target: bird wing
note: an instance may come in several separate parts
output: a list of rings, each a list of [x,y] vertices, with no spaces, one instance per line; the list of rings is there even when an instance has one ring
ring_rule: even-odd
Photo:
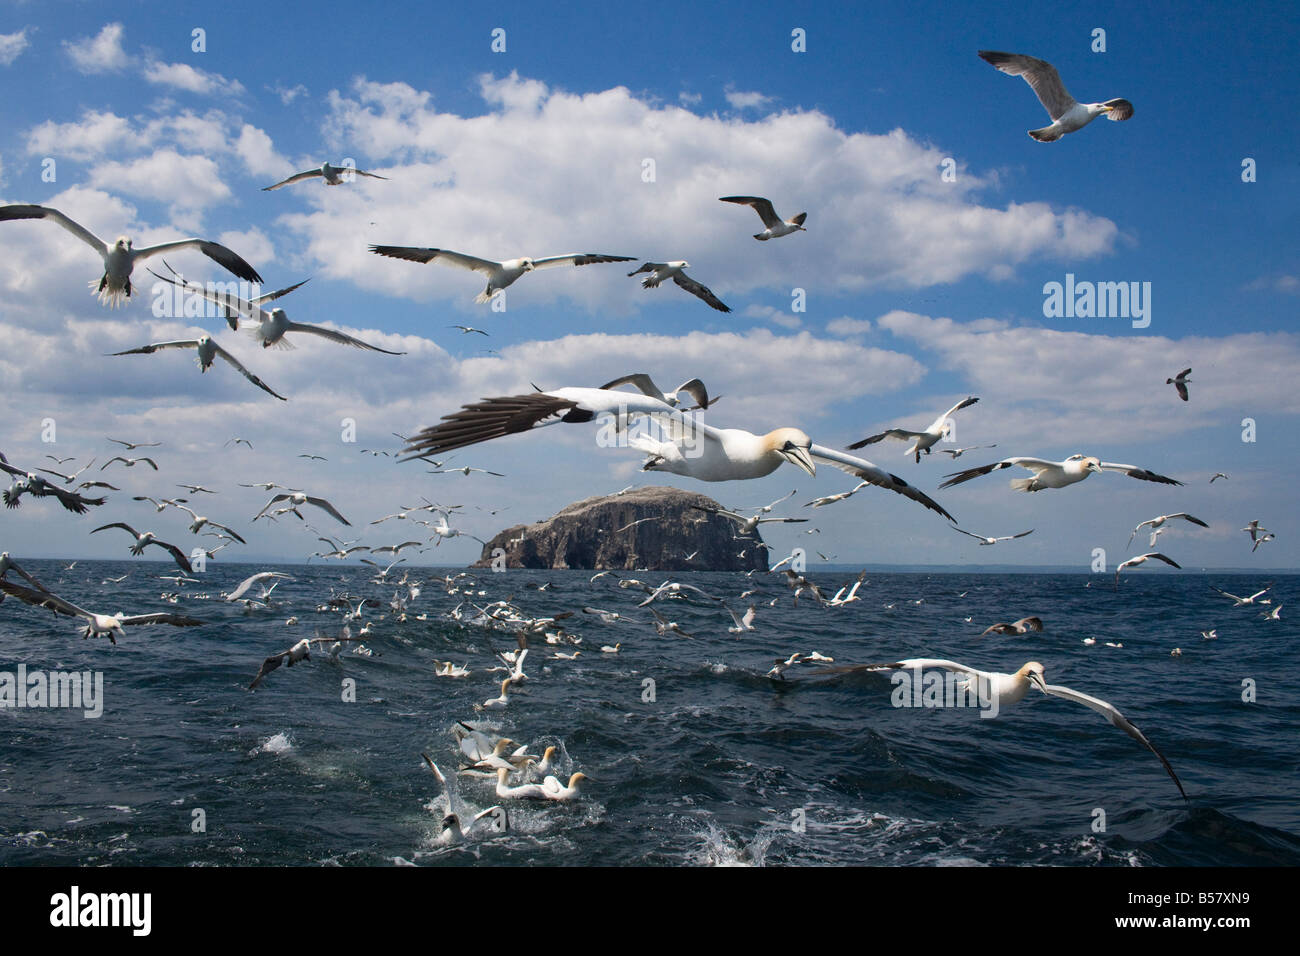
[[[188,557],[178,546],[154,538],[149,544],[161,547],[168,551],[172,556],[177,565],[188,574],[193,573],[193,569]]]
[[[214,341],[213,345],[217,355],[224,359],[253,384],[274,397],[283,401],[288,401],[285,397],[278,394],[268,386],[258,377],[251,372],[231,354]]]
[[[331,503],[322,498],[307,496],[307,502],[321,508],[344,524],[350,526],[350,524],[335,508]]]
[[[227,321],[234,331],[238,329],[238,323],[230,318],[229,312],[233,312],[252,318],[257,309],[255,303],[247,301],[230,292],[215,288],[211,289],[200,283],[188,281],[164,260],[164,264],[175,278],[170,278],[149,269],[150,274],[161,280],[184,289],[226,309]]]
[[[1013,626],[1022,632],[1025,630],[1031,630],[1039,632],[1043,631],[1043,625],[1041,619],[1036,616],[1031,616],[1016,621]]]
[[[0,207],[0,221],[7,221],[25,219],[46,218],[56,223],[93,248],[103,257],[107,257],[108,245],[88,230],[54,208],[35,205],[14,204]]]
[[[1200,519],[1193,516],[1187,513],[1176,513],[1178,514],[1169,515],[1168,518],[1182,518],[1196,525],[1208,528],[1208,524]]]
[[[979,397],[968,397],[958,403],[940,416],[937,424],[941,424],[943,420],[951,416],[957,411],[974,404],[979,401]]]
[[[263,515],[270,507],[279,502],[291,498],[290,494],[274,495],[272,498],[254,518],[253,520],[255,520]]]
[[[886,438],[908,441],[926,437],[925,433],[896,428],[893,428],[846,446],[850,449],[855,449],[876,443]]]
[[[294,291],[311,280],[303,280],[288,287],[258,296],[251,300],[252,305],[259,305],[263,303],[277,299]]]
[[[823,460],[838,468],[874,485],[893,491],[915,501],[955,522],[954,518],[943,508],[924,493],[910,485],[898,477],[885,471],[867,460],[845,454],[830,448],[814,444],[808,449],[813,458]]]
[[[111,354],[117,356],[132,354],[150,354],[160,349],[179,348],[196,348],[198,344],[197,340],[176,340],[152,344]],[[126,460],[120,458],[110,460]]]
[[[1175,388],[1180,398],[1184,401],[1189,401],[1189,395],[1188,390],[1185,384],[1181,382],[1175,382]]]
[[[965,482],[977,477],[988,474],[995,470],[1003,469],[1014,466],[1024,467],[1037,475],[1049,470],[1060,467],[1059,463],[1036,458],[1022,457],[1014,457],[948,475],[948,480],[939,485],[941,489]]]
[[[1154,559],[1159,560],[1177,569],[1181,569],[1181,566],[1172,559],[1162,553],[1154,552],[1150,552],[1140,557],[1147,559]]]
[[[546,268],[565,265],[578,266],[601,263],[635,261],[635,257],[628,257],[591,253],[571,253],[560,255],[533,259],[533,265],[535,269]]]
[[[357,175],[384,180],[386,181],[390,178],[381,175],[359,169],[353,169],[352,172]]]
[[[751,206],[758,214],[764,225],[770,229],[777,227],[784,224],[775,211],[773,205],[770,200],[760,197],[750,197],[737,196],[733,197],[720,197],[720,201]]]
[[[159,254],[183,248],[196,248],[211,259],[239,278],[249,282],[262,283],[262,278],[252,266],[229,248],[219,243],[199,238],[189,238],[133,250],[134,261],[140,261]]]
[[[951,530],[953,530],[981,541],[985,541],[985,537],[980,535],[974,534],[959,528],[954,525]]]
[[[1100,467],[1105,471],[1121,471],[1130,477],[1146,481],[1176,485],[1182,485],[1183,483],[1174,479],[1131,465],[1108,462],[1100,462]]]
[[[274,191],[286,186],[312,178],[323,176],[322,170],[318,168],[295,174],[286,179],[271,186],[265,187],[261,191]]]
[[[372,345],[341,332],[322,327],[302,323],[290,322],[286,324],[286,331],[301,332],[316,335],[337,343],[351,346],[359,349],[370,350],[392,355],[401,355],[407,353],[390,351]]]
[[[206,622],[171,612],[159,612],[118,618],[119,622],[124,626],[160,624],[168,624],[179,627],[187,627],[200,626]]]
[[[646,261],[639,268],[627,274],[630,277],[644,272],[648,272],[652,273],[666,266],[666,263],[656,263]]]
[[[724,313],[731,311],[709,288],[679,271],[673,275],[673,281],[680,287],[701,299],[713,308]]]
[[[69,616],[78,616],[90,618],[91,614],[68,601],[42,588],[32,589],[21,586],[0,578],[0,591],[32,605],[45,607],[57,613]]]
[[[1076,102],[1064,86],[1056,69],[1049,62],[1030,56],[994,51],[978,51],[979,56],[999,70],[1009,75],[1023,77],[1031,87],[1054,122],[1067,112]]]
[[[210,521],[206,523],[211,527],[219,529],[243,545],[248,543],[236,532],[227,526],[214,522]]]
[[[664,393],[655,384],[647,373],[634,373],[618,378],[599,387],[603,390],[611,390],[626,384],[632,385],[644,394],[653,398],[660,399]]]
[[[1162,755],[1142,732],[1131,723],[1110,703],[1064,686],[1048,684],[1039,678],[1031,680],[1046,694],[1071,700],[1084,705],[1106,717],[1110,723],[1141,743],[1155,755],[1178,787],[1180,793],[1186,800],[1186,794],[1176,774],[1166,758]]]
[[[289,655],[290,651],[287,650],[266,658],[259,669],[258,673],[248,687],[249,690],[256,689],[260,684],[265,676],[281,666],[285,658]]]
[[[111,528],[120,528],[126,530],[136,538],[140,537],[140,534],[130,526],[122,522],[114,522],[116,523],[107,524],[92,530],[91,534]]]
[[[495,275],[501,268],[501,263],[495,261],[482,259],[448,250],[422,247],[403,247],[379,245],[370,245],[370,251],[383,256],[421,263],[437,262],[481,273],[489,277]]]
[[[684,392],[690,395],[700,410],[708,409],[710,401],[705,384],[698,378],[694,378],[678,386],[677,392]]]

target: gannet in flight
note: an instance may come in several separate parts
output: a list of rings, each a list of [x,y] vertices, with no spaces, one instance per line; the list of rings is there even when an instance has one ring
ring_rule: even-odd
[[[699,510],[714,514],[719,514],[729,518],[736,522],[741,535],[752,534],[760,523],[805,523],[811,519],[784,517],[764,517],[759,514],[748,516],[724,509],[691,504],[690,507],[695,510]]]
[[[310,504],[320,508],[325,511],[345,525],[351,526],[349,522],[337,511],[333,505],[323,498],[309,496],[300,491],[293,491],[289,493],[274,495],[252,520],[256,520],[264,515],[275,504],[282,501],[290,501],[291,505],[287,510],[291,511],[301,519],[305,520],[297,509],[302,506]]]
[[[338,643],[361,641],[361,636],[353,636],[346,632],[340,637],[320,637],[300,640],[289,649],[270,656],[264,660],[257,674],[247,688],[251,690],[256,689],[267,675],[282,665],[290,667],[304,660],[310,660],[310,650],[312,646],[331,645]]]
[[[635,258],[591,253],[572,253],[539,258],[522,257],[503,261],[486,260],[449,250],[431,248],[370,245],[370,251],[379,255],[420,263],[436,262],[477,272],[487,277],[488,283],[484,291],[475,298],[475,302],[482,304],[490,301],[494,293],[509,286],[523,275],[534,270],[559,266],[582,266],[599,263],[635,261]]]
[[[732,196],[734,197],[720,197],[720,201],[750,206],[757,212],[765,227],[764,231],[753,236],[756,240],[763,241],[788,235],[798,231],[807,231],[802,227],[808,213],[802,212],[787,220],[782,220],[777,214],[770,200],[759,197]]]
[[[932,448],[951,428],[948,420],[956,411],[974,404],[980,400],[975,397],[968,397],[941,415],[923,431],[919,432],[898,428],[892,428],[849,445],[848,449],[857,449],[880,441],[886,438],[914,442],[905,454],[914,455],[915,461],[919,464],[921,453],[930,454]]]
[[[1268,529],[1261,527],[1258,519],[1252,519],[1246,527],[1240,530],[1248,533],[1254,543],[1257,540],[1260,534],[1268,533]]]
[[[4,455],[0,452],[0,470],[13,475],[16,479],[12,485],[2,493],[5,506],[12,509],[20,506],[22,494],[30,494],[35,497],[55,496],[66,509],[77,514],[85,514],[88,506],[97,506],[105,503],[106,498],[87,498],[76,492],[57,487],[36,473],[25,471],[9,464]]]
[[[1181,566],[1164,554],[1157,552],[1150,552],[1145,554],[1131,558],[1117,565],[1115,572],[1115,589],[1118,587],[1120,573],[1123,569],[1145,563],[1149,559],[1155,559],[1163,562],[1177,569],[1181,569]]]
[[[155,461],[149,457],[129,458],[118,456],[111,458],[101,467],[101,471],[106,470],[112,463],[121,461],[128,468],[133,467],[140,462],[146,462],[154,471],[158,471],[158,467]]]
[[[1190,384],[1190,380],[1186,377],[1191,374],[1192,369],[1190,367],[1180,372],[1175,378],[1168,378],[1165,384],[1173,384],[1175,387],[1180,398],[1186,403],[1189,399],[1188,391],[1185,385]]]
[[[87,622],[84,632],[84,637],[107,636],[114,645],[118,636],[124,636],[123,627],[166,623],[180,627],[200,626],[205,622],[181,615],[167,612],[129,616],[121,613],[106,615],[87,611],[56,595],[42,589],[31,589],[0,579],[0,591],[33,605],[47,608],[59,614],[84,618]]]
[[[384,180],[389,178],[349,166],[334,166],[326,161],[321,167],[295,174],[286,179],[271,186],[263,187],[263,191],[273,191],[292,184],[316,177],[322,177],[325,185],[332,186],[343,184],[349,181],[346,177],[351,174]]]
[[[853,495],[870,482],[862,481],[849,491],[827,496],[819,497],[809,502],[805,503],[804,507],[820,507],[840,501],[845,500]]]
[[[704,383],[697,378],[686,381],[670,392],[663,392],[646,373],[634,373],[618,378],[599,387],[603,390],[611,390],[625,384],[631,384],[644,394],[661,400],[672,407],[677,407],[679,403],[678,395],[684,391],[696,402],[695,408],[702,410],[709,409],[711,402]],[[721,396],[711,399],[715,403]],[[689,411],[695,409],[683,409]]]
[[[862,665],[846,667],[828,668],[816,673],[829,674],[856,671],[894,671],[902,669],[919,670],[939,668],[965,675],[979,682],[981,698],[986,694],[990,700],[996,699],[999,710],[1024,699],[1032,685],[1045,694],[1080,703],[1101,714],[1114,726],[1123,731],[1151,751],[1159,760],[1186,800],[1186,794],[1171,765],[1149,740],[1110,703],[1064,686],[1047,684],[1045,680],[1045,668],[1040,662],[1028,662],[1013,674],[981,671],[953,661],[937,659],[908,659],[884,665]]]
[[[720,429],[689,418],[660,400],[619,391],[584,388],[563,388],[552,391],[486,399],[446,416],[440,424],[422,430],[408,442],[405,461],[560,422],[583,423],[601,416],[645,415],[667,429],[674,440],[662,441],[640,436],[630,438],[627,444],[649,454],[642,470],[664,471],[706,481],[742,480],[763,477],[788,462],[815,476],[817,460],[824,462],[871,483],[903,495],[954,521],[950,514],[921,491],[866,460],[813,443],[805,433],[795,428],[779,428],[760,436],[741,429]]]
[[[1187,513],[1173,513],[1175,514],[1162,515],[1142,522],[1135,527],[1130,538],[1129,545],[1131,546],[1134,537],[1144,527],[1149,526],[1153,529],[1159,529],[1168,521],[1181,518],[1193,524],[1203,527],[1209,528],[1207,523]]]
[[[1010,484],[1014,490],[1033,492],[1051,488],[1062,488],[1085,480],[1093,472],[1118,471],[1141,480],[1182,486],[1181,482],[1135,466],[1101,461],[1097,458],[1076,454],[1060,462],[1028,457],[1015,457],[949,475],[939,487],[945,488],[962,483],[995,470],[1018,466],[1034,472],[1035,478],[1013,479]]]
[[[132,294],[131,273],[137,262],[159,254],[185,248],[196,248],[242,280],[259,283],[263,280],[253,267],[230,249],[218,243],[198,238],[189,238],[138,249],[133,248],[132,240],[122,235],[111,247],[92,233],[57,210],[44,206],[16,204],[0,207],[0,221],[44,218],[56,223],[93,248],[103,259],[104,275],[98,280],[91,280],[90,287],[98,293],[101,303],[119,307]]]
[[[678,286],[699,298],[716,310],[723,312],[732,311],[709,288],[686,275],[683,270],[690,267],[690,263],[685,261],[674,261],[665,263],[646,262],[638,269],[628,274],[629,278],[644,272],[651,273],[641,283],[643,288],[656,288],[665,280],[671,277]]]
[[[153,532],[140,533],[130,526],[122,522],[115,522],[93,529],[92,534],[104,530],[112,528],[120,528],[129,532],[135,538],[135,542],[129,549],[130,553],[137,556],[142,554],[145,547],[152,545],[161,547],[168,551],[177,565],[188,574],[193,574],[193,569],[185,552],[175,545],[157,539]]]
[[[1028,135],[1040,142],[1053,142],[1065,134],[1079,130],[1099,116],[1104,115],[1112,121],[1127,121],[1134,113],[1133,105],[1127,99],[1117,98],[1100,103],[1079,103],[1068,93],[1055,68],[1048,62],[1030,56],[993,51],[978,51],[979,56],[1000,71],[1013,76],[1022,76],[1032,88],[1053,121],[1049,126],[1028,131]]]
[[[198,534],[202,528],[206,526],[219,529],[227,535],[242,544],[248,544],[237,532],[227,526],[212,521],[205,516],[201,516],[185,505],[178,504],[174,506],[190,514],[193,520],[188,529],[194,534]]]
[[[1212,586],[1212,589],[1223,595],[1233,599],[1235,607],[1253,605],[1257,603],[1262,604],[1270,603],[1269,600],[1259,600],[1263,595],[1267,593],[1272,589],[1272,584],[1263,589],[1247,597],[1241,597]]]
[[[954,526],[953,530],[968,536],[975,538],[980,541],[981,546],[990,546],[1002,541],[1012,540],[1018,538],[1026,536],[1034,532],[1034,528],[1024,532],[1008,536],[992,537],[981,536],[969,532]]]
[[[150,354],[161,349],[197,349],[198,364],[202,372],[206,372],[218,355],[222,358],[253,384],[274,397],[283,401],[288,401],[285,397],[278,394],[245,367],[232,355],[205,334],[193,340],[178,340],[152,344],[111,354],[118,356],[132,354]]]
[[[1041,619],[1036,616],[1024,618],[1012,623],[1000,623],[992,625],[983,631],[980,636],[984,636],[990,633],[995,633],[1003,635],[1021,635],[1031,631],[1041,632],[1044,628]]]
[[[1252,554],[1256,551],[1261,544],[1275,540],[1275,535],[1272,533],[1263,533],[1254,539],[1254,543],[1252,547]]]
[[[149,443],[133,443],[117,439],[107,438],[108,441],[123,445],[127,451],[132,451],[138,448],[160,447],[163,444],[159,442]]]
[[[983,445],[967,446],[955,449],[940,449],[940,454],[949,454],[954,461],[967,451],[983,448],[990,448],[997,447],[997,443]]]
[[[250,576],[239,583],[234,590],[225,596],[226,602],[234,602],[243,596],[252,585],[273,578],[290,579],[289,575],[279,572],[261,572]]]
[[[1230,477],[1225,473],[1220,473],[1215,474],[1210,480],[1211,485],[1216,479],[1221,478],[1227,479]]]

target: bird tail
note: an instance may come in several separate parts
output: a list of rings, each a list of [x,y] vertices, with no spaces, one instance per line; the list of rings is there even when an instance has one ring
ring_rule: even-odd
[[[1042,142],[1053,142],[1059,139],[1062,135],[1059,131],[1054,129],[1054,124],[1047,127],[1028,131],[1028,135],[1037,141]]]
[[[491,300],[492,296],[489,291],[485,290],[477,295],[474,300],[478,304],[483,304],[487,303]]]
[[[760,241],[766,241],[771,237],[763,234],[754,234],[753,238]]]
[[[1019,478],[1011,480],[1010,484],[1012,489],[1017,491],[1032,492],[1039,490],[1036,486],[1036,478]]]

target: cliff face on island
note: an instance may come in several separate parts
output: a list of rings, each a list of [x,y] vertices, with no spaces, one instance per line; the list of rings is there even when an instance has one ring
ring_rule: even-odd
[[[757,532],[741,536],[738,523],[727,517],[694,509],[692,505],[710,508],[721,507],[716,501],[702,494],[661,486],[634,489],[617,495],[591,497],[569,505],[548,520],[507,528],[488,541],[475,567],[491,567],[495,549],[502,549],[507,568],[622,570],[767,570],[767,552]]]

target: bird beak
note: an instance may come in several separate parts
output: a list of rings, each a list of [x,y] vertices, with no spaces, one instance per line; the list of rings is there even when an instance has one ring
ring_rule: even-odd
[[[794,446],[781,452],[786,459],[804,470],[811,476],[815,477],[816,471],[815,463],[808,450],[800,447]]]
[[[1045,686],[1045,682],[1042,676],[1036,672],[1031,671],[1028,675],[1030,682],[1042,692],[1046,693]]]

